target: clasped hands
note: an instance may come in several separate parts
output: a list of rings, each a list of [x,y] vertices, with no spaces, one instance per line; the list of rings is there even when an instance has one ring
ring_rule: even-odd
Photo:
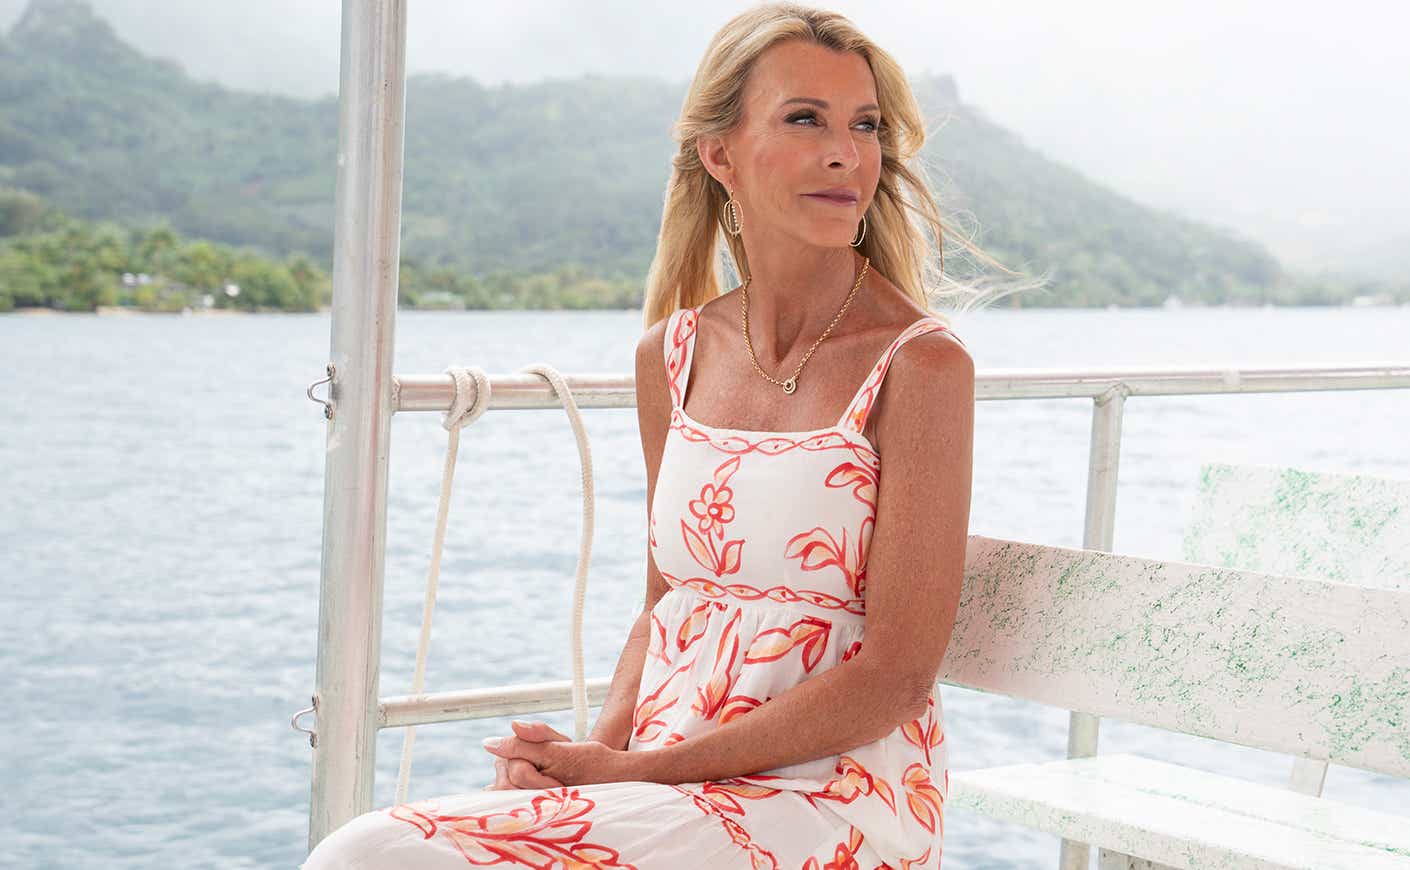
[[[516,720],[512,723],[514,735],[501,738],[485,738],[484,745],[486,750],[495,756],[495,782],[485,790],[511,789],[539,789],[631,780],[629,752],[615,749],[598,740],[575,741],[542,722],[524,722]]]

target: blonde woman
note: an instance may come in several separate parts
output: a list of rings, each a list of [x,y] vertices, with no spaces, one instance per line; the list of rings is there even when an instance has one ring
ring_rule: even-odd
[[[485,790],[424,800],[362,814],[318,844],[304,868],[602,867],[607,868],[938,868],[942,850],[948,757],[936,675],[950,635],[960,591],[970,503],[975,368],[962,342],[925,302],[943,226],[935,203],[911,161],[924,139],[923,120],[898,64],[839,15],[789,3],[756,7],[731,20],[713,39],[690,88],[676,129],[679,143],[645,302],[646,331],[636,351],[636,389],[648,487],[646,603],[623,648],[607,700],[588,740],[576,742],[540,722],[520,723],[494,747],[496,782]],[[722,293],[717,246],[723,238],[743,283]]]

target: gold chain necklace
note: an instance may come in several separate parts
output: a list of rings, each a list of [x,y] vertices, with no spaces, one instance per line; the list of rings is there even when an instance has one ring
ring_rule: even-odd
[[[748,309],[747,287],[752,280],[751,274],[741,288],[741,310],[742,328],[747,348],[755,369],[767,380],[782,387],[785,394],[790,395],[795,392],[799,373],[818,346],[830,333],[850,305],[869,268],[869,257],[863,256],[864,261],[854,285],[843,305],[827,328],[802,358],[791,376],[785,381],[781,382],[771,377],[761,369],[757,361],[749,338],[747,313]]]

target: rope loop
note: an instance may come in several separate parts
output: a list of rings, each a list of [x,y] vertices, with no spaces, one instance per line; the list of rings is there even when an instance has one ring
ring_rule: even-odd
[[[445,373],[451,375],[455,387],[451,408],[443,415],[442,424],[444,429],[461,428],[479,418],[488,408],[491,392],[490,380],[483,368],[476,366],[467,367],[459,366],[451,366],[444,369]],[[472,394],[471,387],[473,383],[474,389]]]

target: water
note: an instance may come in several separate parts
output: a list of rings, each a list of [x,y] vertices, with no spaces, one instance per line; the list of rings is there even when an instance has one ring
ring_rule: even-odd
[[[328,315],[265,315],[248,317],[0,317],[0,365],[7,402],[0,437],[0,660],[11,720],[0,752],[0,838],[8,867],[294,867],[306,851],[311,749],[287,720],[312,694],[317,631],[324,427],[321,409],[303,395],[328,361]],[[569,616],[581,510],[578,457],[562,411],[489,412],[464,432],[426,683],[431,691],[570,678]],[[1127,404],[1114,546],[1117,551],[1177,560],[1201,462],[1252,462],[1410,478],[1410,392],[1134,398]],[[1410,308],[980,312],[956,323],[981,370],[999,367],[1410,360]],[[1080,547],[1091,402],[1067,399],[979,403],[971,532]],[[641,319],[636,312],[400,313],[395,371],[426,374],[460,362],[501,374],[544,360],[566,372],[630,372]],[[587,675],[609,676],[642,593],[645,561],[645,481],[634,409],[586,410],[596,474],[597,530],[584,623]],[[446,437],[437,414],[404,414],[393,420],[382,694],[409,692]],[[947,686],[943,691],[951,766],[958,769],[1063,757],[1068,712]],[[480,737],[509,732],[507,719],[420,727],[411,798],[478,788],[493,780]],[[1101,750],[1137,752],[1280,785],[1291,766],[1285,757],[1105,720]],[[1055,867],[1057,838],[950,809],[946,819],[945,867]],[[1389,812],[1410,806],[1407,783],[1333,766],[1325,795]],[[376,805],[393,799],[402,734],[389,730],[378,737]],[[571,734],[572,710],[540,717]]]

